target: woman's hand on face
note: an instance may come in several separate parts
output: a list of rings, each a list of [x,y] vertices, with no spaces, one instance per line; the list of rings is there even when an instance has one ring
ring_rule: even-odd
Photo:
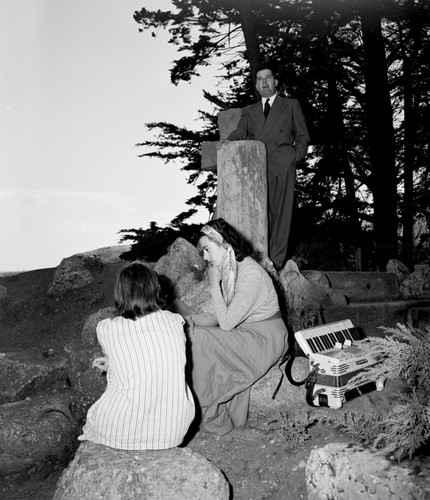
[[[220,280],[220,268],[217,266],[210,266],[207,271],[209,280],[211,286],[218,285]]]
[[[106,372],[108,371],[109,367],[109,362],[107,357],[97,357],[99,358],[95,358],[92,363],[92,368],[96,368],[101,371]]]
[[[193,316],[188,315],[184,317],[184,318],[186,325],[186,331],[189,335],[193,335],[194,333],[194,329],[195,323],[192,317]]]

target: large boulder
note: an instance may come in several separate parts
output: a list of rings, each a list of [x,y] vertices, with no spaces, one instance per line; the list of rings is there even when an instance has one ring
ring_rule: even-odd
[[[392,259],[388,261],[386,268],[387,273],[392,273],[396,275],[398,280],[398,283],[401,284],[411,273],[411,272],[407,266],[405,265],[400,261],[396,259]]]
[[[331,286],[330,282],[327,276],[324,272],[315,270],[304,270],[303,269],[302,274],[306,279],[312,283],[329,289]]]
[[[121,262],[120,255],[130,250],[130,245],[117,245],[119,246],[105,247],[95,250],[73,255],[62,260],[56,270],[54,276],[53,281],[47,292],[49,296],[62,296],[66,291],[81,288],[93,282],[94,278],[91,272],[105,267],[108,264],[112,264]]]
[[[16,401],[42,393],[66,389],[68,376],[65,357],[50,353],[49,351],[41,353],[38,349],[29,349],[15,352],[0,353],[0,404]]]
[[[213,310],[212,300],[210,290],[210,285],[208,279],[205,279],[201,281],[197,280],[191,273],[189,273],[178,280],[177,287],[177,297],[188,306],[193,313],[208,312]]]
[[[84,252],[81,254],[85,257],[95,258],[103,264],[108,264],[122,262],[121,255],[131,250],[131,245],[116,245],[118,246],[103,247],[92,251]]]
[[[334,305],[346,305],[347,301],[344,295],[328,287],[325,280],[322,285],[320,276],[313,273],[308,274],[315,282],[310,281],[302,274],[301,274],[297,265],[293,260],[288,260],[286,264],[279,274],[279,282],[282,288],[289,309],[308,310]]]
[[[99,264],[96,258],[85,256],[82,254],[79,254],[63,259],[57,268],[54,275],[53,281],[47,292],[49,297],[62,296],[66,291],[80,288],[89,284],[93,281],[93,277],[91,273],[91,267]]]
[[[291,384],[285,376],[278,366],[274,366],[269,372],[251,387],[249,414],[250,418],[259,417],[269,420],[277,415],[281,412],[286,412],[308,410],[309,408],[306,402],[306,392],[305,385],[297,386]],[[300,382],[306,379],[309,374],[309,358],[299,357],[295,359],[291,369],[291,373],[294,381]]]
[[[424,265],[419,267],[402,282],[400,286],[400,293],[403,299],[430,299],[430,266]]]
[[[36,468],[56,461],[62,462],[67,458],[74,435],[75,425],[69,411],[70,393],[44,395],[12,403],[0,405],[0,475],[22,471],[32,468]]]
[[[115,307],[106,307],[90,315],[85,322],[82,333],[82,342],[86,344],[93,345],[98,345],[96,328],[98,323],[102,320],[114,316]]]
[[[154,268],[157,273],[165,276],[171,280],[175,285],[179,280],[180,278],[190,273],[199,281],[203,278],[205,267],[206,267],[204,261],[197,248],[183,238],[177,238],[169,248],[167,254],[160,258]]]
[[[197,248],[183,238],[179,238],[168,248],[168,253],[159,259],[155,266],[156,272],[170,280],[174,289],[173,295],[185,304],[190,311],[195,313],[210,309],[211,305],[211,299],[209,282],[205,274],[206,265]]]
[[[428,458],[422,460],[418,459],[408,462],[398,464],[387,459],[379,453],[356,445],[341,443],[331,443],[322,448],[312,450],[306,465],[306,481],[309,500],[343,499],[348,500],[356,499],[395,500],[424,500],[430,498],[430,483],[428,479],[430,472],[430,462]]]
[[[202,456],[186,448],[175,448],[166,450],[146,451],[118,450],[90,442],[82,442],[74,458],[62,475],[52,500],[141,500],[145,499],[158,500],[174,499],[179,500],[227,500],[229,496],[229,486],[221,471]]]
[[[97,357],[104,356],[100,346],[81,343],[77,342],[68,344],[64,347],[67,357],[69,375],[71,387],[71,402],[70,406],[73,417],[76,421],[81,422],[85,421],[87,412],[89,408],[95,401],[99,399],[105,390],[107,385],[105,373],[92,367],[92,361]]]

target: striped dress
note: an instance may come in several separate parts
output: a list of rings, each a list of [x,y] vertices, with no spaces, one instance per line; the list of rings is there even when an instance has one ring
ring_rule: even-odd
[[[193,398],[185,380],[186,351],[182,317],[167,311],[158,311],[133,320],[117,317],[101,321],[97,327],[97,336],[105,354],[109,360],[109,369],[107,373],[107,389],[100,399],[89,409],[83,433],[78,439],[91,441],[118,449],[139,450],[165,449],[177,446],[181,443],[194,417],[195,411]]]

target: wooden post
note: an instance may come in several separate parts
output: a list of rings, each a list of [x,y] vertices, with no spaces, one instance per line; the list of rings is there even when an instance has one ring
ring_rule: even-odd
[[[216,216],[224,219],[249,239],[255,250],[260,251],[263,258],[268,256],[268,228],[267,205],[267,175],[266,148],[264,144],[258,141],[243,140],[243,141],[220,142],[217,148],[217,203]]]

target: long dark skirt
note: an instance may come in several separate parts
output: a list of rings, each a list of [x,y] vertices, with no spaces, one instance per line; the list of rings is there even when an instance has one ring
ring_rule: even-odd
[[[243,324],[229,332],[218,327],[195,327],[191,337],[192,369],[192,387],[201,409],[200,431],[222,435],[228,433],[235,427],[243,427],[247,423],[250,391],[250,387],[268,372],[271,367],[278,361],[287,348],[287,330],[281,317],[258,322]]]

